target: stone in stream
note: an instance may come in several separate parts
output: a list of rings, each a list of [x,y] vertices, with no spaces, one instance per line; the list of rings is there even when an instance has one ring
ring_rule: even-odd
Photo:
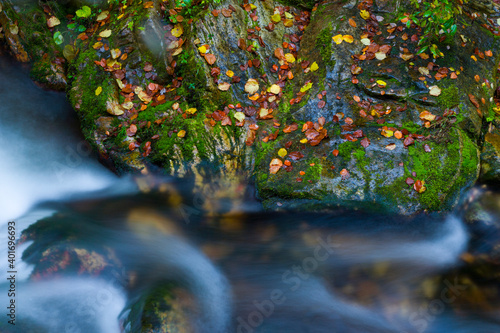
[[[156,171],[178,176],[193,174],[203,183],[211,172],[229,177],[241,171],[255,181],[259,197],[268,209],[300,208],[316,210],[341,205],[366,207],[408,214],[424,211],[450,210],[479,175],[479,151],[486,122],[492,117],[495,74],[500,46],[496,39],[497,21],[480,14],[473,20],[473,10],[469,6],[461,17],[469,26],[460,26],[448,45],[441,43],[442,58],[434,59],[427,53],[416,55],[419,32],[416,26],[397,21],[393,13],[407,5],[391,1],[338,2],[327,1],[313,7],[313,1],[286,1],[285,5],[265,0],[252,3],[230,0],[204,5],[193,3],[188,14],[167,2],[128,3],[126,8],[120,3],[93,9],[93,15],[87,21],[64,16],[75,12],[76,4],[66,8],[34,6],[23,10],[4,0],[2,18],[4,31],[17,21],[18,34],[5,33],[6,40],[20,60],[26,60],[21,49],[35,61],[34,74],[45,60],[50,73],[61,70],[51,65],[59,63],[69,76],[68,96],[81,120],[83,133],[104,160],[111,161],[117,173]],[[245,93],[245,86],[251,78],[259,84],[256,95]],[[53,28],[42,25],[53,14],[63,23]],[[59,60],[70,42],[75,46],[67,60]],[[34,32],[25,24],[32,15],[38,17]],[[83,32],[64,28],[76,22],[86,26]],[[62,45],[56,45],[53,36],[59,30],[65,36]],[[46,42],[41,46],[31,37],[35,32]],[[97,21],[99,10],[110,11]],[[272,160],[276,163],[275,172],[268,172]],[[41,82],[49,76],[35,75]]]

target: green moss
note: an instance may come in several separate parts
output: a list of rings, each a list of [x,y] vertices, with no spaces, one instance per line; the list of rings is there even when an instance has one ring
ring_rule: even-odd
[[[449,87],[442,89],[441,95],[437,98],[438,103],[441,108],[447,109],[451,108],[459,104],[460,100],[458,88],[454,85],[450,85]]]
[[[332,32],[331,28],[324,28],[318,35],[316,39],[315,45],[317,49],[319,49],[320,54],[325,64],[331,67],[335,66],[335,61],[332,57]]]
[[[319,158],[315,157],[314,157],[307,161],[307,163],[309,166],[304,176],[304,180],[309,181],[309,180],[314,182],[320,180],[323,170],[322,162]],[[310,164],[315,164],[313,165]]]
[[[345,161],[349,161],[354,153],[357,153],[360,147],[360,146],[359,142],[355,142],[347,141],[338,146],[339,154]],[[364,149],[363,152],[364,154]]]

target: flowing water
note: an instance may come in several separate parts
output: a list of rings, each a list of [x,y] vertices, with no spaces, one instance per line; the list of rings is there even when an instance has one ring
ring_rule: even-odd
[[[261,211],[250,184],[237,183],[234,191],[228,191],[224,181],[213,180],[211,195],[195,193],[194,181],[149,176],[141,179],[119,178],[99,164],[79,134],[78,123],[63,94],[44,91],[31,82],[25,69],[6,58],[0,58],[0,241],[0,269],[4,282],[9,275],[7,244],[8,221],[15,221],[17,235],[15,297],[15,326],[8,323],[9,290],[12,281],[0,283],[1,332],[71,332],[94,333],[139,332],[140,315],[158,318],[147,304],[168,294],[173,305],[160,311],[169,314],[168,319],[194,332],[399,332],[500,332],[498,257],[490,254],[500,252],[496,211],[486,216],[487,223],[475,229],[465,223],[462,212],[441,216],[421,216],[407,218],[339,209],[329,213],[268,213]],[[484,260],[474,259],[479,252]]]

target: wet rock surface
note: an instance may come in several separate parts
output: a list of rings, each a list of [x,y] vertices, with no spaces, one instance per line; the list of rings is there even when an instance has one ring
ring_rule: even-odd
[[[447,210],[456,205],[461,194],[477,180],[480,170],[480,150],[496,159],[496,152],[491,150],[492,132],[483,139],[487,122],[494,118],[497,56],[500,50],[496,20],[469,8],[463,16],[455,38],[442,48],[443,56],[436,59],[426,53],[416,55],[420,31],[417,26],[396,20],[395,14],[405,6],[394,1],[324,2],[314,5],[310,2],[291,1],[284,4],[267,0],[253,3],[228,0],[207,5],[194,4],[188,11],[171,3],[153,1],[139,4],[132,1],[92,8],[92,15],[84,20],[74,15],[75,4],[63,9],[51,2],[44,5],[16,6],[4,0],[1,15],[4,39],[19,60],[34,60],[33,76],[39,82],[53,88],[67,88],[69,99],[80,117],[84,134],[105,161],[111,162],[117,173],[157,171],[179,176],[190,174],[202,176],[215,171],[230,177],[242,170],[255,180],[259,197],[268,209],[299,208],[320,209],[341,205],[364,206],[406,214],[424,211]],[[495,168],[483,163],[482,179],[488,179]],[[25,23],[30,17],[41,23],[29,30]],[[59,19],[60,25],[48,27],[47,20],[53,16]],[[65,37],[57,46],[57,31]],[[33,41],[35,37],[47,46],[43,48]],[[14,35],[11,28],[16,21],[18,30]]]

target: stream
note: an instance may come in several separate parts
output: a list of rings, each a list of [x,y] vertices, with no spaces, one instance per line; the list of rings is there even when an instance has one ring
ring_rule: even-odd
[[[174,305],[161,310],[182,329],[174,328],[168,332],[235,332],[239,333],[304,332],[392,332],[396,333],[449,332],[500,333],[500,276],[498,272],[499,255],[493,260],[487,256],[494,250],[500,252],[496,214],[500,214],[500,209],[491,211],[489,223],[476,228],[465,223],[463,209],[445,216],[423,215],[410,218],[343,209],[322,213],[265,212],[261,208],[251,185],[239,180],[230,190],[223,180],[214,179],[202,195],[197,193],[194,179],[175,179],[158,175],[119,178],[99,163],[80,133],[78,120],[62,93],[44,91],[30,80],[28,70],[3,55],[0,59],[0,209],[0,270],[3,277],[0,284],[1,332],[86,333],[140,332],[140,309],[153,318],[145,299],[159,301],[167,289]],[[9,289],[12,285],[7,249],[9,221],[15,222],[17,244],[15,259],[15,326],[9,323]],[[499,202],[498,196],[474,188],[464,202],[490,195],[493,202]]]

